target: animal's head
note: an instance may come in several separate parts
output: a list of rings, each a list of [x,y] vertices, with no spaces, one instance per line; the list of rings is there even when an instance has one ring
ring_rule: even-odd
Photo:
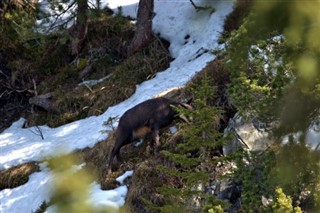
[[[190,98],[187,102],[183,102],[179,104],[186,109],[191,110],[195,108],[191,105],[193,98]]]

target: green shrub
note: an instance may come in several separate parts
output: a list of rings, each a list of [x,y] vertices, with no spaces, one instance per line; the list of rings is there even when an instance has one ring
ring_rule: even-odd
[[[234,181],[241,186],[241,198],[242,202],[240,208],[245,212],[267,212],[268,209],[262,205],[261,198],[263,196],[268,196],[273,194],[275,186],[271,172],[273,167],[275,166],[275,153],[271,150],[269,150],[264,153],[252,152],[248,152],[240,150],[232,157],[236,163],[236,168],[233,173],[233,177]]]
[[[277,188],[276,191],[276,196],[274,201],[272,204],[272,208],[273,212],[278,213],[302,213],[300,207],[293,207],[292,204],[292,200],[290,196],[286,196],[281,188]]]
[[[173,166],[162,165],[160,169],[180,182],[179,187],[170,185],[161,186],[158,190],[166,199],[166,204],[158,208],[162,212],[167,212],[168,208],[181,208],[188,212],[192,212],[200,209],[207,211],[218,205],[225,205],[225,203],[205,193],[204,188],[208,185],[210,172],[214,167],[216,162],[212,158],[218,147],[222,145],[224,140],[221,133],[218,131],[219,123],[222,112],[223,111],[209,104],[213,102],[216,90],[211,86],[209,78],[204,77],[199,85],[191,85],[189,89],[194,96],[194,100],[195,110],[189,110],[182,108],[177,108],[180,114],[192,119],[191,124],[185,123],[180,124],[181,130],[183,137],[182,141],[175,146],[174,150],[166,151],[161,152]]]

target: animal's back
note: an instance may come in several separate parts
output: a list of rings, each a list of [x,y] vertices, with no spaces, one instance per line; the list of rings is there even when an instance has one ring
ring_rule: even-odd
[[[154,98],[156,99],[151,99],[143,102],[130,109],[124,113],[119,122],[119,126],[126,127],[126,128],[135,129],[150,124],[150,122],[158,123],[161,127],[166,123],[168,122],[163,122],[164,118],[167,116],[172,117],[175,113],[171,107],[172,103],[174,106],[176,103],[169,100],[165,98]]]

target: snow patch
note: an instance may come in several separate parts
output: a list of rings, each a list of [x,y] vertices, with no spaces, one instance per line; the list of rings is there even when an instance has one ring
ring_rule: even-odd
[[[88,147],[92,147],[97,143],[107,138],[106,130],[112,129],[103,125],[110,117],[120,116],[128,109],[144,101],[174,88],[183,87],[195,74],[203,69],[208,62],[212,61],[215,57],[210,51],[219,48],[218,39],[223,29],[224,18],[232,11],[234,1],[228,0],[224,1],[216,0],[193,0],[197,4],[211,4],[217,11],[213,13],[196,12],[189,1],[155,0],[155,11],[156,15],[153,20],[153,31],[170,42],[170,52],[175,59],[171,63],[168,69],[157,74],[155,78],[137,85],[137,90],[130,98],[115,106],[109,107],[102,115],[89,117],[55,128],[50,128],[46,126],[23,128],[25,120],[21,119],[0,134],[0,170],[5,169],[31,161],[38,161]],[[23,212],[33,212],[40,206],[43,201],[49,201],[51,197],[50,193],[52,180],[52,173],[44,167],[40,171],[31,175],[27,183],[13,189],[5,189],[0,192],[0,213]],[[124,204],[124,199],[128,189],[125,185],[110,191],[103,191],[98,184],[92,183],[89,203],[90,202],[94,205],[112,205],[118,207]],[[121,10],[123,15],[132,17],[136,16],[138,0],[127,1],[111,0],[104,0],[100,2],[103,7],[107,5],[113,9],[121,5],[123,6]],[[48,9],[46,0],[41,0],[41,7]],[[59,21],[63,21],[69,17],[67,13]],[[46,212],[54,211],[54,207],[49,207]],[[189,35],[188,42],[184,38]],[[120,178],[120,182],[124,181]]]

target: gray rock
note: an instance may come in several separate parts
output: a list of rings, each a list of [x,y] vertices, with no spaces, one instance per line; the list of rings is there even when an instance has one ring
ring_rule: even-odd
[[[231,119],[230,119],[229,123],[227,127],[224,132],[226,134],[224,135],[231,134],[235,136],[233,140],[228,144],[223,145],[223,153],[225,156],[230,154],[234,152],[241,146],[246,149],[253,151],[262,151],[267,149],[272,141],[270,129],[266,124],[259,121],[255,119],[249,119],[245,120],[244,118],[237,114]]]

